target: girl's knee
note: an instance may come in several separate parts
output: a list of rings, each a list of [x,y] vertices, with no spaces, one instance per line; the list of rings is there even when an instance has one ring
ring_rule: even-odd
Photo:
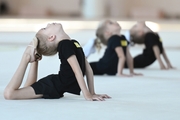
[[[13,96],[13,92],[15,91],[6,89],[4,91],[4,98],[7,100],[13,100],[14,99]]]

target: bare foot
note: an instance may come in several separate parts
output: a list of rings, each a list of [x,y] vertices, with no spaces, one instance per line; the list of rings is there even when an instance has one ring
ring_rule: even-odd
[[[117,74],[117,76],[122,77],[132,77],[132,75],[124,74]]]
[[[39,54],[38,54],[36,49],[37,47],[38,42],[36,38],[34,38],[33,41],[30,42],[30,43],[27,47],[25,51],[25,54],[29,56],[30,58],[29,59],[30,64],[31,63],[37,60],[39,60],[43,57]]]

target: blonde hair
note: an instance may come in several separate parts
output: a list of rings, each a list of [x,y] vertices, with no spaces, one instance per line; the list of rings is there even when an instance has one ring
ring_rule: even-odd
[[[105,20],[101,22],[98,27],[96,31],[96,36],[101,42],[102,43],[105,45],[107,45],[107,40],[104,35],[105,30],[106,28],[106,24],[105,24],[107,20]]]
[[[144,35],[141,35],[143,36],[138,35],[138,31],[136,31],[132,29],[130,31],[130,40],[131,42],[139,44],[143,44],[144,42]]]
[[[101,48],[101,44],[107,45],[107,39],[105,37],[104,33],[106,29],[106,24],[105,24],[107,20],[105,20],[101,22],[98,27],[96,31],[96,36],[97,38],[95,40],[95,45],[98,50],[99,52]]]
[[[147,26],[146,26],[145,22],[139,22],[138,24],[144,25],[143,26],[143,27],[141,31],[144,31],[143,32],[142,36],[141,34],[140,36],[139,33],[140,30],[135,29],[136,26],[134,25],[130,30],[130,41],[131,41],[138,44],[143,44],[144,43],[145,35],[147,32],[154,32]]]
[[[95,46],[98,51],[99,53],[102,47],[101,46],[101,42],[97,37],[95,40],[94,46],[95,44]]]
[[[36,37],[38,40],[37,52],[42,55],[47,56],[51,56],[56,54],[57,52],[57,46],[53,46],[49,44],[48,43],[48,37],[46,35],[37,33],[36,36]]]

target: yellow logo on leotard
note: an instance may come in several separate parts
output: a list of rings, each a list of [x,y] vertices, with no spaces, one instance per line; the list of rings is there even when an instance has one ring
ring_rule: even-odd
[[[126,45],[127,47],[127,41],[125,40],[121,40],[121,46],[125,47]]]
[[[78,48],[82,47],[76,42],[74,42],[75,46]]]
[[[162,40],[163,39],[159,38],[159,41],[162,42]]]

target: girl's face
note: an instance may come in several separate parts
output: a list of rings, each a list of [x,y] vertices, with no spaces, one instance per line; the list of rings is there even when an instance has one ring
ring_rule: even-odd
[[[115,21],[107,20],[105,24],[106,24],[106,31],[112,34],[117,34],[115,33],[119,34],[121,30],[121,26]]]
[[[41,28],[38,32],[38,34],[43,34],[49,37],[53,35],[56,35],[60,33],[61,30],[62,32],[62,25],[59,23],[54,23],[50,24],[46,24],[48,25],[44,28]]]

